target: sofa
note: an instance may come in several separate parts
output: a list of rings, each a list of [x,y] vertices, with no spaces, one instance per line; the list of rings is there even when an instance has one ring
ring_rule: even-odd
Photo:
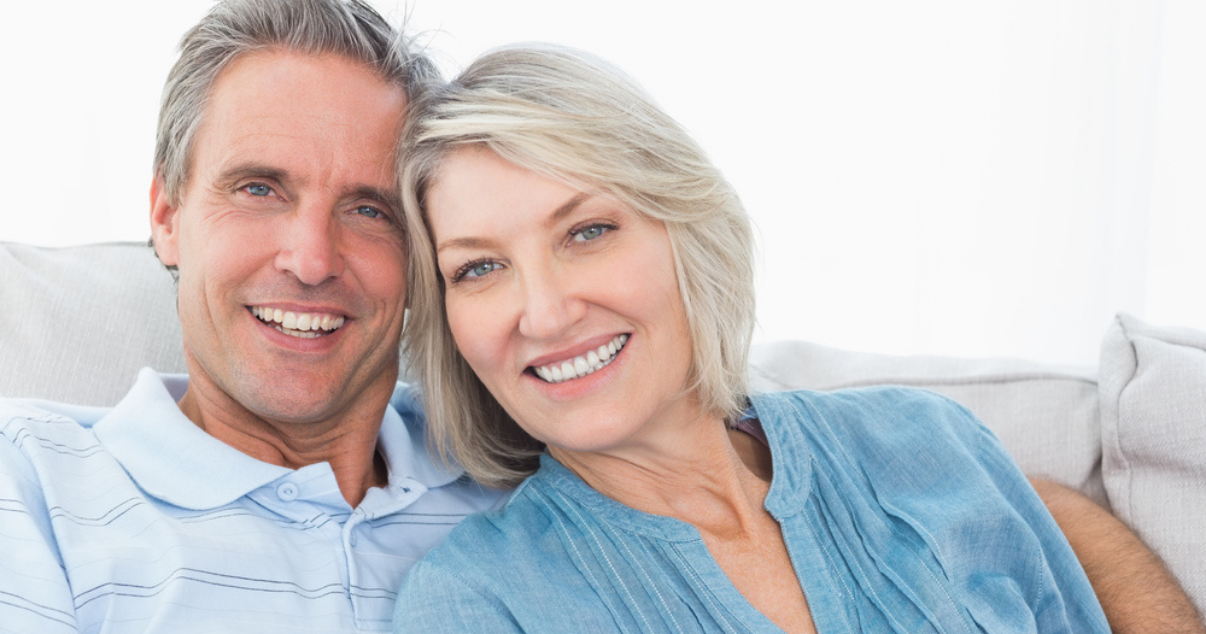
[[[1192,597],[1199,611],[1206,614],[1206,333],[1190,329],[1153,326],[1120,314],[1104,334],[1098,367],[1062,367],[1012,359],[969,359],[929,356],[900,357],[844,351],[798,340],[757,345],[752,353],[751,373],[756,390],[803,388],[826,390],[885,384],[914,386],[939,392],[967,406],[993,430],[1026,473],[1073,486],[1111,510],[1159,554]],[[0,397],[21,397],[110,406],[122,397],[142,366],[166,372],[185,371],[171,277],[143,243],[116,243],[54,248],[0,242],[0,309],[6,316],[0,329]]]

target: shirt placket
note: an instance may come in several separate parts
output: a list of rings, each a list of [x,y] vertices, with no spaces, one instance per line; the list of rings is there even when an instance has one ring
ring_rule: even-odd
[[[343,537],[348,514],[339,512],[328,504],[321,503],[307,496],[307,491],[327,488],[321,485],[316,487],[314,482],[308,483],[295,472],[266,485],[248,496],[281,517],[297,525],[310,536],[313,542],[324,544],[328,547],[339,570],[339,582],[350,605],[352,605],[351,578]],[[298,553],[303,558],[306,553]]]
[[[383,489],[370,489],[364,500],[351,514],[342,525],[341,540],[343,559],[347,571],[349,588],[362,588],[366,585],[362,568],[368,564],[358,553],[358,546],[372,526],[372,520],[393,514],[409,506],[427,490],[424,485],[410,478],[402,478]],[[368,602],[381,600],[350,591],[349,595],[357,627],[361,630],[375,630],[381,627],[383,620],[387,623],[390,615],[379,615],[378,611],[368,606]]]

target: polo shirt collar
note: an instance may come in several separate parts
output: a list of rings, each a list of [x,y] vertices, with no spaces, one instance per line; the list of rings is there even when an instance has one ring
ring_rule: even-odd
[[[253,490],[290,473],[291,469],[259,461],[210,436],[190,421],[176,405],[187,387],[187,377],[183,375],[159,375],[148,367],[140,371],[133,389],[93,428],[97,437],[143,490],[152,496],[178,506],[194,510],[212,509],[232,502]]]
[[[447,485],[465,475],[464,469],[454,462],[447,463],[432,454],[426,435],[426,418],[418,399],[416,389],[409,385],[399,382],[387,409],[379,438],[379,446],[389,466],[391,483],[398,477],[408,477],[419,482],[429,489]]]
[[[143,490],[155,497],[180,507],[196,510],[212,509],[228,504],[256,489],[292,473],[291,469],[259,461],[207,434],[188,419],[176,404],[189,385],[186,375],[160,374],[144,367],[129,394],[93,427],[96,436]],[[409,478],[431,489],[449,484],[465,474],[458,465],[445,465],[430,455],[425,440],[425,420],[411,387],[400,383],[386,411],[377,443],[389,469],[391,484]]]

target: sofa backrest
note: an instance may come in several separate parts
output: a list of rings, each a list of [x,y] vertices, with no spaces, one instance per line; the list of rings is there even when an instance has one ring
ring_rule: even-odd
[[[146,365],[168,373],[185,371],[173,281],[149,247],[136,243],[111,243],[62,248],[47,248],[0,242],[0,309],[5,325],[0,331],[0,396],[20,396],[93,405],[114,405],[133,383],[138,370]]]

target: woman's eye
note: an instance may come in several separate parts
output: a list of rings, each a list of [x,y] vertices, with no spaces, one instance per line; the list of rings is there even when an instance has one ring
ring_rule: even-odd
[[[272,190],[269,186],[261,184],[252,184],[244,187],[245,192],[257,197],[265,197],[272,194]]]
[[[482,262],[471,267],[467,272],[467,276],[476,277],[481,277],[497,269],[499,265],[493,262]]]
[[[575,230],[571,232],[574,241],[583,242],[593,240],[599,237],[608,231],[614,228],[606,225],[592,225],[581,229]]]
[[[500,263],[489,261],[480,261],[467,264],[460,269],[454,277],[454,281],[458,281],[464,278],[481,278],[503,267]]]

